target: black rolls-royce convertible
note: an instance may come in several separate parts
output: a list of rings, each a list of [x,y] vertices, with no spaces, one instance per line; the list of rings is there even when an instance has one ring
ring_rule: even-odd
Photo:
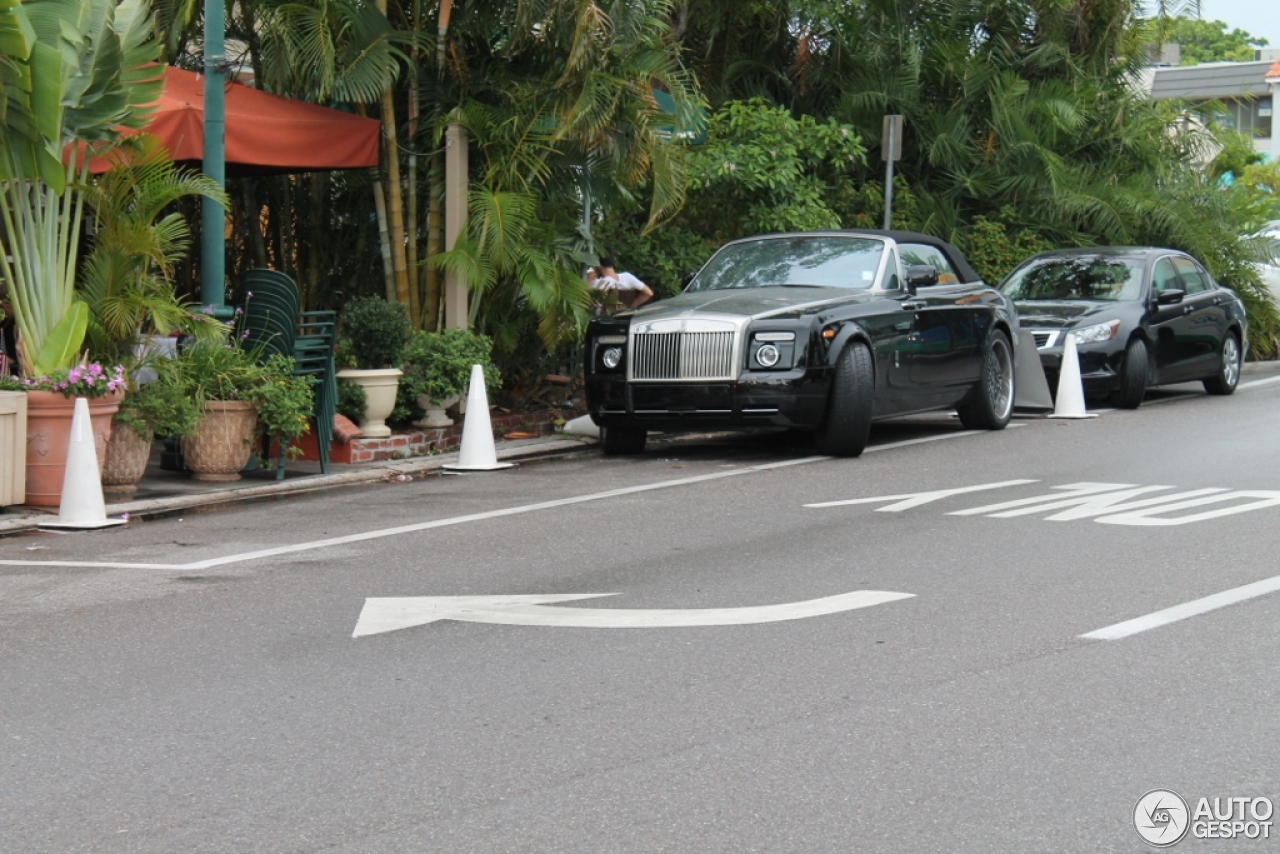
[[[648,430],[675,431],[783,426],[815,432],[820,453],[855,457],[864,450],[873,420],[954,407],[966,428],[1000,430],[1008,423],[1014,403],[1014,362],[1017,322],[1010,301],[983,283],[955,247],[937,238],[910,232],[869,230],[775,234],[731,241],[714,254],[679,296],[592,320],[585,343],[588,409],[601,431],[602,450],[609,455],[642,453]]]

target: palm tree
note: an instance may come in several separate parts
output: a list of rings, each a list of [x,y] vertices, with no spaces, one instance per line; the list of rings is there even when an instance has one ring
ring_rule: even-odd
[[[64,147],[71,144],[98,145],[115,139],[122,127],[140,128],[148,116],[141,106],[158,98],[160,79],[153,64],[158,51],[148,10],[141,0],[0,0],[0,45],[5,48],[0,67],[0,125],[6,143],[0,147],[0,211],[11,261],[0,251],[0,276],[8,288],[20,339],[18,356],[21,372],[30,376],[70,367],[78,356],[88,319],[88,308],[76,298],[75,281],[84,185],[88,179],[89,152],[82,146],[63,164]]]
[[[211,342],[225,333],[225,327],[210,316],[193,312],[192,305],[177,297],[170,278],[174,264],[186,255],[190,245],[190,230],[184,217],[173,209],[173,203],[190,195],[207,195],[225,204],[225,197],[216,182],[204,176],[179,169],[155,139],[145,134],[127,140],[130,156],[84,189],[85,201],[94,218],[94,244],[81,270],[79,294],[89,308],[88,338],[93,355],[117,363],[131,359],[138,337],[149,332],[164,336],[180,331]]]

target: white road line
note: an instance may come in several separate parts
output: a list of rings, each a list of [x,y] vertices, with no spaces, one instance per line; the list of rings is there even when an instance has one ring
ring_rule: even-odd
[[[1278,382],[1280,382],[1280,375],[1258,380],[1254,380],[1246,383],[1242,383],[1237,386],[1237,391],[1249,389]]]
[[[1081,635],[1082,639],[1101,640],[1117,640],[1231,605],[1280,591],[1280,575],[1228,590]]]
[[[96,568],[139,568],[184,571],[197,571],[257,559],[345,545],[409,533],[504,517],[656,490],[689,485],[746,474],[830,460],[831,456],[813,456],[629,487],[526,505],[375,530],[344,536],[269,548],[198,561],[180,565],[100,562],[0,560],[0,565],[48,567],[58,566]],[[868,447],[864,453],[889,450],[918,444],[966,437],[989,431],[957,431]],[[1009,428],[1024,426],[1010,423]]]

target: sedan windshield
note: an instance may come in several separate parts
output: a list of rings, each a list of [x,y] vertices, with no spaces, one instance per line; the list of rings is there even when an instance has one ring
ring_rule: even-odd
[[[1071,258],[1049,258],[1034,260],[1015,270],[999,289],[1013,300],[1037,300],[1060,301],[1083,300],[1124,301],[1139,299],[1141,292],[1143,263],[1134,259],[1087,257]]]
[[[785,286],[835,287],[857,289],[873,288],[886,248],[885,241],[869,238],[831,235],[813,236],[806,235],[752,240],[726,246],[714,255],[687,288],[690,292],[726,289],[741,289]]]

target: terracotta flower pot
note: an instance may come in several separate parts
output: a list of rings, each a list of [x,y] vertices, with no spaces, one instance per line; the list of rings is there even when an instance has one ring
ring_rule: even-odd
[[[362,386],[366,396],[366,407],[365,412],[359,423],[363,436],[371,438],[384,438],[391,435],[391,431],[384,421],[394,411],[399,380],[403,373],[401,369],[342,369],[335,374],[339,380],[354,382]]]
[[[144,436],[139,436],[135,430],[127,425],[113,424],[110,440],[107,446],[105,463],[102,470],[102,486],[105,493],[130,493],[136,490],[138,482],[144,474],[151,455],[155,432],[148,426]]]
[[[60,505],[75,402],[75,398],[66,398],[60,392],[28,391],[26,505],[56,507]],[[88,400],[91,424],[101,473],[111,432],[112,419],[124,395],[123,390]]]
[[[252,404],[239,401],[208,401],[205,405],[205,412],[193,436],[181,440],[183,459],[194,479],[204,481],[232,481],[240,479],[240,472],[246,465],[253,450],[257,424],[257,408]]]

